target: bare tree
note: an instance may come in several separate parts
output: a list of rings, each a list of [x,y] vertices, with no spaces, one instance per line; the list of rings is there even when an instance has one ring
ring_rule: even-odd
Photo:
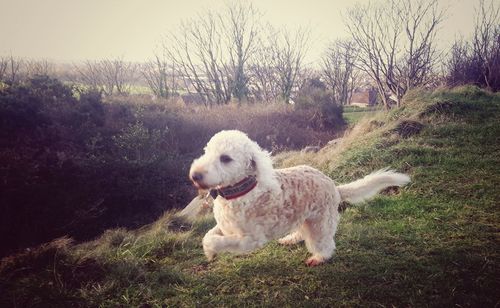
[[[169,63],[167,60],[166,55],[162,55],[156,54],[153,59],[150,60],[143,65],[141,72],[149,87],[155,96],[168,99],[174,91],[176,81],[174,72],[173,65],[169,65]]]
[[[166,51],[173,60],[179,75],[183,78],[188,90],[193,87],[195,91],[205,98],[207,104],[217,103],[220,104],[227,103],[231,99],[232,81],[226,70],[226,61],[223,57],[222,37],[218,25],[218,19],[213,13],[209,12],[208,14],[201,16],[195,20],[188,21],[182,23],[178,33],[171,33],[168,39],[168,44],[165,44]]]
[[[492,0],[487,3],[483,0],[480,0],[476,12],[473,36],[468,41],[462,38],[455,41],[450,51],[446,64],[447,75],[446,82],[452,86],[463,84],[471,83],[488,88],[494,91],[500,90],[500,6],[495,6],[495,2]]]
[[[25,63],[21,58],[17,58],[11,55],[9,56],[0,58],[0,81],[11,83],[15,83],[21,81],[21,74],[24,67]]]
[[[259,21],[261,15],[252,5],[250,2],[234,2],[227,6],[227,15],[219,15],[221,19],[223,28],[226,29],[228,40],[227,44],[229,48],[230,61],[229,63],[233,81],[232,94],[240,101],[246,98],[248,94],[248,75],[246,71],[246,67],[250,56],[257,49],[256,42],[260,24]]]
[[[77,74],[76,80],[74,82],[80,83],[87,86],[92,90],[107,94],[104,85],[103,77],[101,71],[100,63],[97,61],[93,61],[87,60],[80,64],[73,64],[73,67]]]
[[[128,93],[130,89],[130,86],[133,81],[136,69],[136,65],[132,63],[124,61],[121,57],[116,59],[108,59],[97,61],[92,61],[88,60],[80,64],[74,64],[73,66],[78,76],[76,81],[106,95],[118,94],[123,95]]]
[[[239,100],[245,99],[248,93],[248,85],[247,62],[256,45],[256,38],[258,31],[259,12],[249,3],[233,2],[227,5],[224,12],[220,14],[209,11],[198,15],[197,18],[185,21],[181,24],[177,32],[170,34],[164,44],[167,53],[172,60],[178,73],[183,79],[188,89],[192,88],[206,100],[207,104],[223,104],[229,102],[233,96]]]
[[[487,5],[484,0],[480,0],[475,19],[475,27],[472,42],[472,46],[475,57],[479,64],[483,81],[487,88],[497,91],[500,89],[500,5],[495,7],[495,1],[490,1]]]
[[[136,65],[130,62],[124,61],[123,58],[117,58],[115,59],[108,59],[102,60],[99,64],[104,85],[107,94],[110,95],[115,93],[119,95],[123,95],[128,94],[130,90],[130,86],[134,79],[136,70]]]
[[[293,96],[300,94],[304,91],[308,91],[312,88],[322,89],[326,91],[326,85],[321,81],[321,77],[318,73],[318,71],[310,67],[303,66],[297,75],[295,84],[294,88],[295,92]]]
[[[276,32],[270,38],[270,46],[273,64],[272,65],[276,75],[277,84],[281,98],[283,99],[285,103],[289,103],[294,89],[297,85],[297,79],[303,67],[304,58],[310,38],[309,30],[304,28],[292,32],[284,29]]]
[[[259,38],[258,48],[251,54],[249,69],[249,87],[251,95],[255,100],[265,102],[271,102],[275,101],[280,97],[280,93],[278,85],[278,77],[274,67],[273,54],[273,50],[269,44],[270,39],[266,40]]]
[[[439,9],[437,0],[419,0],[415,1],[393,0],[389,0],[375,4],[358,5],[347,11],[344,21],[358,49],[359,54],[357,66],[371,77],[374,81],[385,106],[389,107],[389,98],[390,94],[399,106],[403,95],[410,89],[418,86],[425,85],[434,66],[438,55],[434,45],[434,41],[438,26],[443,19],[443,11]]]
[[[334,101],[339,104],[346,105],[350,102],[357,78],[357,74],[355,70],[355,61],[357,61],[357,54],[355,45],[353,41],[343,40],[335,40],[330,46],[325,54],[322,58],[322,76],[326,83],[328,88],[332,91],[332,96]]]
[[[27,60],[26,63],[26,74],[28,77],[32,77],[37,75],[41,75],[52,76],[55,74],[55,64],[47,60]]]
[[[304,58],[310,38],[310,34],[308,29],[302,28],[295,31],[291,31],[283,29],[277,30],[268,24],[265,28],[268,29],[265,35],[258,38],[258,46],[251,55],[249,68],[250,86],[253,97],[257,100],[268,102],[275,101],[280,99],[288,103],[293,93],[300,88],[302,81],[308,80],[309,75],[304,69]]]
[[[470,43],[461,39],[455,41],[450,49],[449,56],[445,64],[447,73],[446,79],[446,83],[451,86],[456,86],[462,84],[469,83],[480,84],[481,72],[480,68],[473,59],[474,59],[473,52]]]
[[[6,80],[8,64],[8,59],[5,57],[0,57],[0,82],[1,82]]]

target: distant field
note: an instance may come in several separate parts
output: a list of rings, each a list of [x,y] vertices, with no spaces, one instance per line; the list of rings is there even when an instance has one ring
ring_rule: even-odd
[[[352,106],[345,106],[344,109],[343,116],[347,123],[351,125],[358,123],[361,119],[368,116],[372,116],[377,113],[381,109],[377,107],[372,107],[364,108]]]
[[[129,94],[153,94],[151,90],[148,86],[135,84],[131,84],[129,87]],[[70,81],[65,81],[64,84],[68,86],[73,86],[77,88],[82,91],[84,91],[89,90],[89,86],[83,83],[74,82]]]
[[[148,86],[138,85],[131,85],[130,88],[130,94],[154,94]]]
[[[355,124],[360,121],[364,117],[372,115],[376,113],[376,111],[366,111],[364,112],[344,112],[344,114],[343,115],[348,124]]]

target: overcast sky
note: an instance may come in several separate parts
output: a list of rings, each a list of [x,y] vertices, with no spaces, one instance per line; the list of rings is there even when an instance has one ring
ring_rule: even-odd
[[[150,57],[164,34],[173,29],[184,19],[194,17],[196,13],[208,8],[218,9],[223,6],[225,0],[43,0],[0,0],[0,55],[9,55],[66,62],[109,57],[121,57],[133,61],[143,61]],[[250,0],[264,15],[264,19],[277,26],[310,26],[314,41],[310,49],[309,60],[314,61],[322,52],[328,41],[346,35],[340,13],[355,2],[340,0]],[[447,8],[448,19],[443,22],[440,32],[440,46],[448,46],[456,36],[470,34],[473,24],[474,7],[479,0],[440,0],[440,5]]]

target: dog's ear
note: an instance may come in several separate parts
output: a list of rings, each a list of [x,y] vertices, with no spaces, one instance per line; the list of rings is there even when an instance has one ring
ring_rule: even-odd
[[[272,170],[272,161],[268,152],[264,150],[256,143],[252,142],[248,152],[250,153],[249,167],[252,171],[256,171],[258,173],[265,172],[268,170]]]
[[[248,167],[251,168],[254,173],[257,177],[257,181],[264,184],[268,189],[279,189],[279,185],[275,178],[274,174],[273,163],[271,158],[270,153],[264,150],[255,142],[251,142],[247,150],[250,156]]]
[[[250,160],[250,168],[255,171],[257,168],[257,164],[254,158],[252,157]]]
[[[257,164],[256,159],[253,154],[248,157],[247,166],[247,170],[250,172],[256,172],[257,170]]]

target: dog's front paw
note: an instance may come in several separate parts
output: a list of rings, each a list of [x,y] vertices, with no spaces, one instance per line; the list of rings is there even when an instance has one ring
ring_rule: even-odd
[[[289,238],[287,237],[283,237],[285,238],[280,238],[278,241],[279,244],[284,245],[292,245],[296,243]]]
[[[217,253],[216,254],[215,246],[210,236],[205,236],[202,242],[203,246],[204,253],[208,260],[208,261],[212,261],[215,257]]]
[[[207,258],[207,259],[209,262],[213,260],[215,258],[216,254],[216,252],[212,250],[204,248],[204,253]]]
[[[282,245],[288,245],[286,246],[298,244],[300,241],[300,240],[290,236],[287,236],[278,240],[278,243]]]

